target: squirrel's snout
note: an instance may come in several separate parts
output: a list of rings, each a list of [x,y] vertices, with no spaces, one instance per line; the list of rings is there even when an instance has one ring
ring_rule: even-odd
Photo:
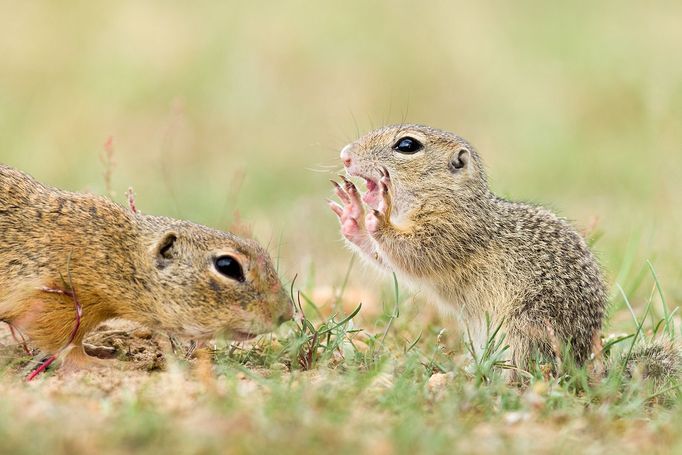
[[[276,316],[272,319],[276,320],[277,326],[292,319],[294,314],[294,307],[293,303],[288,295],[283,295],[283,299],[280,301],[279,312],[278,316],[276,312],[273,316]]]
[[[293,305],[289,304],[290,305],[286,305],[286,307],[284,311],[279,317],[277,323],[281,325],[282,324],[292,319],[293,317]]]
[[[348,144],[342,149],[340,153],[340,157],[343,162],[345,167],[350,167],[351,163],[352,163],[351,156],[351,152],[352,144]]]

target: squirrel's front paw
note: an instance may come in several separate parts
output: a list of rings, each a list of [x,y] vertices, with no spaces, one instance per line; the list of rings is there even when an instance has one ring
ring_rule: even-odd
[[[381,229],[390,223],[390,220],[392,208],[392,201],[389,189],[390,187],[390,177],[386,168],[380,169],[381,177],[379,182],[380,200],[378,208],[373,210],[367,214],[365,221],[366,228],[369,233],[373,235],[378,233]]]
[[[328,203],[333,212],[338,216],[341,224],[341,230],[344,237],[353,244],[364,247],[366,242],[367,236],[364,224],[364,208],[358,191],[354,184],[341,175],[340,177],[344,183],[343,187],[333,180],[330,181],[334,185],[335,193],[344,205],[342,206],[328,199]]]

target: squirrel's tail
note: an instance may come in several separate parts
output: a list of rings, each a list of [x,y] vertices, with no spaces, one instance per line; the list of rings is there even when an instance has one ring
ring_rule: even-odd
[[[625,353],[618,357],[618,365],[624,366],[623,370],[625,375],[630,378],[640,378],[654,381],[657,384],[661,384],[682,379],[682,347],[678,344],[671,340],[655,339],[640,342],[634,346],[632,350],[629,354]]]

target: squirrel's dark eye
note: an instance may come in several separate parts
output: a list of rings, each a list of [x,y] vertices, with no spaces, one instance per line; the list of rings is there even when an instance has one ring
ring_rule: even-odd
[[[413,154],[417,152],[423,148],[423,145],[417,140],[411,137],[402,137],[394,144],[393,149],[398,152],[406,154]]]
[[[239,262],[233,256],[219,256],[214,262],[216,270],[220,273],[225,276],[241,282],[245,281],[243,270]]]

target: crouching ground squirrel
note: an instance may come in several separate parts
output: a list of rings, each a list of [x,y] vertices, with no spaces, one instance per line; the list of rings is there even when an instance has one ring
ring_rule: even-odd
[[[201,340],[220,334],[230,339],[241,340],[272,330],[276,325],[292,317],[292,303],[276,272],[268,253],[257,242],[188,222],[142,214],[126,209],[103,197],[69,192],[45,186],[21,172],[0,164],[0,320],[9,323],[45,353],[58,353],[70,340],[73,347],[65,357],[65,364],[78,365],[92,362],[83,349],[82,338],[104,320],[118,316],[174,335]],[[80,306],[81,316],[75,315],[74,306]]]
[[[598,343],[607,299],[607,292],[600,268],[584,239],[568,222],[542,207],[504,200],[490,192],[480,155],[464,139],[450,133],[420,125],[394,125],[375,130],[343,148],[340,154],[348,176],[364,178],[368,191],[361,195],[355,185],[344,177],[341,185],[333,181],[342,205],[330,201],[330,206],[340,220],[342,233],[349,246],[372,263],[394,272],[403,280],[427,292],[443,311],[458,315],[468,328],[478,351],[486,338],[486,315],[492,318],[491,327],[501,324],[509,350],[509,360],[519,368],[527,369],[531,360],[540,357],[556,361],[559,344],[569,347],[576,361],[582,365]]]

